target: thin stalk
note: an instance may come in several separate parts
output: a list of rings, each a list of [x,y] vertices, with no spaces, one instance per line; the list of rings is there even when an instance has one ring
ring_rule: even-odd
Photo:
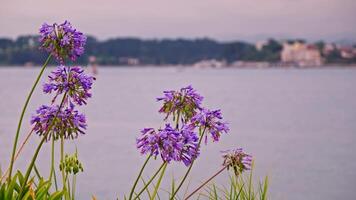
[[[29,102],[36,87],[43,73],[51,58],[51,55],[49,55],[41,69],[41,70],[36,79],[35,82],[32,87],[29,94],[28,95],[22,110],[18,124],[16,133],[14,141],[12,153],[11,157],[9,174],[8,183],[10,184],[13,167],[15,158],[15,154],[17,146],[19,135],[23,119],[25,113]]]
[[[37,167],[35,163],[34,165],[34,170],[36,174],[37,175],[39,180],[43,177],[41,176]]]
[[[75,198],[76,184],[76,175],[73,175],[72,186],[72,200],[76,199]]]
[[[63,181],[62,179],[63,183],[63,191],[65,191],[64,198],[65,196],[65,200],[70,200],[70,194],[71,190],[70,189],[70,185],[69,178],[67,178],[71,175],[67,173],[65,173],[65,177]]]
[[[55,148],[55,141],[54,137],[52,137],[51,152],[51,166],[49,178],[50,182],[52,179],[52,177],[54,173],[54,156],[55,152],[54,154]]]
[[[161,172],[160,176],[156,185],[154,191],[152,195],[151,200],[154,200],[156,195],[157,195],[158,189],[160,185],[166,169],[167,165],[166,161]]]
[[[51,152],[51,167],[49,180],[52,181],[52,177],[53,177],[55,185],[56,192],[58,190],[57,181],[55,170],[54,164],[55,162],[55,138],[53,137],[52,136]]]
[[[136,196],[134,199],[135,200],[139,198],[139,197],[146,189],[155,178],[161,170],[165,164],[165,162],[163,162],[161,166],[159,168],[151,178],[145,185],[141,190]]]
[[[176,122],[176,129],[180,128],[179,127],[179,126],[180,112],[178,111]]]
[[[151,154],[150,154],[145,161],[142,167],[141,168],[139,173],[136,179],[132,188],[129,196],[129,200],[133,199],[132,198],[132,196],[139,180],[144,170],[144,169],[146,166],[148,162],[152,156]]]
[[[191,197],[202,188],[213,179],[221,173],[228,167],[226,166],[225,166],[221,169],[211,177],[207,180],[201,185],[190,194],[185,198],[185,200],[189,199]]]
[[[39,171],[35,163],[34,168],[34,170],[36,174],[39,181],[42,179],[42,176],[41,176]],[[50,195],[49,191],[47,191],[47,195]],[[38,187],[36,184],[36,189]],[[32,183],[37,184],[35,182]]]
[[[149,190],[147,188],[146,191],[149,198],[151,198],[151,195]],[[146,183],[142,177],[141,178],[141,179],[144,185],[146,185]],[[136,192],[135,195],[137,195]]]
[[[61,161],[59,162],[64,163],[64,140],[63,135],[61,135],[60,140],[61,140],[60,143],[60,153]],[[63,190],[65,190],[66,186],[66,182],[65,178],[66,180],[65,174],[65,170],[66,169],[62,168],[62,176]]]
[[[63,166],[62,171],[62,181],[63,191],[66,191],[65,198],[66,200],[69,199],[70,199],[70,189],[69,180],[68,183],[68,189],[67,191],[66,184],[68,174],[65,174],[65,166]],[[64,164],[64,132],[63,130],[61,135],[60,133],[60,163],[63,164]],[[67,78],[69,81],[70,79],[70,73],[68,73]],[[70,67],[68,70],[70,71]]]
[[[24,146],[28,141],[33,131],[33,128],[27,135],[25,139],[22,143],[19,149],[17,150],[14,161],[16,161],[21,151],[23,150]],[[6,177],[9,172],[10,167],[10,165],[0,179],[0,182]]]
[[[21,187],[21,191],[19,197],[20,198],[22,198],[24,190],[24,189],[27,183],[27,179],[28,180],[33,167],[39,152],[43,144],[46,140],[46,137],[44,136],[38,146],[33,157],[29,166],[25,175],[24,181]]]
[[[70,181],[68,177],[66,180],[68,187],[67,185],[68,189],[67,192],[66,199],[71,200],[71,194]]]
[[[30,137],[33,132],[34,129],[32,128],[30,132],[28,134],[25,139],[16,153],[15,157],[15,161],[16,161],[19,155],[23,149],[25,144],[27,143]]]
[[[56,171],[54,169],[53,173],[54,177],[53,175],[54,179],[55,187],[56,191],[58,191],[58,187],[56,175]]]
[[[195,161],[196,160],[193,160],[187,171],[184,176],[179,185],[175,191],[170,199],[171,200],[173,200],[175,196],[179,190],[182,186],[191,170],[193,165]],[[206,126],[205,126],[200,137],[198,145],[198,148],[200,148],[201,143],[204,136],[205,130],[206,130]]]
[[[40,150],[43,144],[46,140],[48,134],[54,124],[54,122],[56,119],[63,105],[66,98],[67,93],[66,92],[63,96],[61,103],[59,107],[59,109],[54,118],[52,122],[43,136],[43,137],[41,141],[36,149],[35,153],[28,168],[24,179],[23,184],[21,187],[21,191],[19,197],[20,198],[24,195],[24,193],[23,195],[25,185],[26,185],[30,175],[33,167],[38,156]]]

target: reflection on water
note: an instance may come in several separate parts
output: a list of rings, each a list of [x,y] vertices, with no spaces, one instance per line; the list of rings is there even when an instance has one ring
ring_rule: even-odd
[[[92,193],[97,195],[98,199],[113,199],[118,195],[122,196],[127,193],[143,160],[135,148],[135,138],[139,133],[139,129],[148,126],[160,127],[162,116],[157,113],[160,104],[155,101],[155,97],[161,95],[162,90],[181,87],[191,84],[206,98],[205,104],[212,108],[221,108],[225,118],[230,124],[232,133],[223,136],[220,143],[211,143],[203,148],[202,154],[193,170],[193,175],[190,181],[192,188],[219,168],[222,161],[219,151],[233,147],[242,146],[256,158],[256,177],[269,174],[271,182],[271,199],[352,199],[354,186],[356,185],[356,92],[356,69],[339,70],[335,69],[315,70],[238,70],[224,69],[216,70],[210,69],[202,70],[194,69],[178,70],[174,68],[100,68],[94,88],[93,97],[83,111],[87,114],[89,126],[87,134],[65,145],[72,151],[77,146],[79,150],[79,156],[84,164],[84,173],[78,177],[78,192],[80,199],[89,199]],[[0,68],[0,162],[3,169],[9,160],[10,150],[19,114],[26,95],[39,69]],[[32,101],[24,122],[23,134],[29,130],[29,122],[30,113],[41,104],[48,102],[48,98],[38,88]],[[17,163],[17,167],[23,167],[31,156],[38,139],[35,135]],[[45,176],[48,172],[49,144],[41,153],[39,164]],[[168,175],[173,176],[171,169],[175,166],[174,177],[178,177],[185,167],[181,165],[169,166]],[[161,164],[155,160],[148,171],[153,171]],[[226,176],[220,176],[215,182],[224,183]]]

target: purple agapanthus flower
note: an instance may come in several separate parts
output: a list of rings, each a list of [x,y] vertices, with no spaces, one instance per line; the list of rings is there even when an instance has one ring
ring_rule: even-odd
[[[223,165],[227,167],[227,169],[231,168],[233,169],[236,176],[237,176],[241,173],[246,170],[250,170],[252,165],[252,156],[245,153],[242,148],[238,148],[230,150],[224,151],[223,152],[223,156],[224,160]]]
[[[197,113],[196,115],[192,117],[191,122],[196,125],[201,127],[203,130],[208,132],[211,134],[213,141],[219,141],[219,139],[222,133],[228,133],[229,129],[226,122],[222,122],[222,115],[221,110],[215,110],[211,111],[207,109],[202,109],[201,112]],[[205,143],[207,143],[207,135],[205,135]]]
[[[162,97],[157,98],[157,101],[163,101],[163,105],[158,112],[167,114],[166,115],[166,120],[171,114],[175,117],[181,116],[184,122],[185,122],[189,121],[191,117],[192,117],[196,114],[197,110],[201,110],[202,109],[201,104],[203,100],[202,96],[196,92],[197,91],[191,87],[193,86],[186,86],[188,87],[184,87],[177,91],[172,90],[168,91],[164,91],[164,96]]]
[[[35,132],[41,136],[45,136],[48,141],[52,137],[57,140],[61,135],[66,139],[72,139],[77,138],[79,134],[85,134],[84,130],[85,130],[87,126],[86,121],[85,115],[80,113],[74,109],[74,104],[70,104],[67,108],[59,110],[59,105],[54,105],[50,106],[44,105],[40,106],[36,111],[36,114],[32,116],[31,122],[34,126],[33,128],[34,132]]]
[[[183,125],[183,126],[180,132],[181,134],[182,139],[182,143],[184,144],[182,148],[181,159],[186,166],[189,166],[199,155],[199,145],[198,143],[199,139],[198,135],[194,132],[195,127],[191,125]]]
[[[73,62],[80,56],[84,53],[84,48],[86,41],[86,36],[82,33],[73,28],[70,22],[66,21],[59,25],[55,23],[51,25],[44,23],[39,31],[40,35],[40,39],[39,40],[41,44],[40,48],[45,50],[53,55],[59,62],[63,63],[65,58],[70,58]]]
[[[194,127],[184,126],[180,131],[172,128],[170,124],[166,124],[165,128],[157,130],[157,131],[152,128],[146,128],[141,131],[142,135],[137,141],[137,147],[141,152],[143,154],[150,154],[156,157],[159,155],[161,156],[162,160],[168,163],[173,160],[176,161],[182,161],[188,167],[199,155],[198,138],[194,131]]]
[[[62,66],[58,66],[55,70],[51,72],[51,75],[49,75],[49,82],[43,85],[43,92],[48,93],[56,92],[54,99],[55,100],[58,95],[64,93],[62,92],[67,92],[68,95],[76,104],[81,105],[86,104],[86,100],[92,96],[90,92],[93,82],[96,79],[92,76],[85,74],[83,69],[79,66],[71,67]]]

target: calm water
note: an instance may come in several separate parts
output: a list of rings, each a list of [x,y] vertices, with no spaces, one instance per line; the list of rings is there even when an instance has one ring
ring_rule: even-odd
[[[211,69],[201,70],[195,69],[179,70],[175,68],[119,68],[101,68],[93,91],[94,96],[83,110],[87,114],[89,127],[86,135],[66,145],[71,152],[78,146],[80,158],[84,164],[85,173],[78,177],[78,191],[80,199],[88,199],[93,193],[100,199],[113,199],[128,192],[131,185],[144,158],[135,150],[135,139],[142,127],[163,125],[160,120],[164,117],[158,114],[159,103],[155,103],[155,97],[161,95],[161,91],[165,89],[177,88],[191,84],[206,97],[205,105],[212,108],[221,108],[231,127],[231,134],[223,136],[220,143],[211,143],[204,148],[191,177],[191,187],[195,186],[201,181],[220,168],[221,160],[219,151],[238,146],[243,147],[256,158],[256,180],[264,175],[270,175],[270,199],[296,199],[353,199],[356,180],[356,69],[292,70],[251,70]],[[3,169],[7,164],[19,114],[27,93],[39,69],[0,68],[0,162]],[[25,118],[23,132],[29,131],[29,114],[41,104],[48,102],[48,97],[42,94],[38,88],[30,105],[29,111]],[[34,147],[39,140],[35,135],[17,163],[18,167],[22,168],[34,152]],[[39,168],[48,176],[49,143],[40,154]],[[180,165],[175,165],[176,171],[168,171],[168,177],[179,177],[184,167]],[[153,171],[160,163],[156,161],[151,163],[149,171]],[[224,183],[227,179],[226,174],[215,180],[219,183]]]

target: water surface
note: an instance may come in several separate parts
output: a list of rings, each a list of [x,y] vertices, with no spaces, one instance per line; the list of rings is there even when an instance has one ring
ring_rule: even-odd
[[[100,68],[94,88],[93,97],[82,111],[87,115],[89,125],[87,134],[67,144],[68,151],[74,151],[75,145],[79,150],[79,156],[85,166],[85,173],[78,177],[78,199],[89,199],[93,193],[100,199],[110,199],[127,194],[132,183],[144,159],[135,148],[135,140],[141,128],[149,126],[157,127],[162,126],[163,116],[157,113],[160,104],[155,101],[155,97],[160,96],[162,90],[178,88],[191,84],[205,97],[205,106],[212,108],[221,108],[225,118],[230,124],[231,133],[222,136],[220,143],[210,143],[204,147],[197,163],[194,167],[190,182],[192,188],[219,169],[222,161],[219,151],[235,147],[243,147],[255,157],[256,179],[268,174],[270,178],[270,199],[283,200],[316,199],[353,199],[356,178],[356,69],[326,69],[290,70],[278,69],[256,70],[213,69],[143,68]],[[0,162],[3,169],[7,165],[19,114],[27,93],[39,69],[7,68],[0,68]],[[21,140],[29,129],[30,114],[40,105],[48,102],[48,97],[37,88],[25,117]],[[35,146],[39,141],[38,137],[34,136],[15,166],[23,168],[33,154]],[[49,143],[40,154],[39,166],[46,177],[48,175]],[[179,178],[185,167],[179,164],[169,167],[167,182],[173,176]],[[215,180],[219,183],[225,183],[228,179],[226,173]],[[153,171],[161,162],[157,161],[151,163],[149,171]],[[173,174],[171,170],[174,166],[177,170]]]

